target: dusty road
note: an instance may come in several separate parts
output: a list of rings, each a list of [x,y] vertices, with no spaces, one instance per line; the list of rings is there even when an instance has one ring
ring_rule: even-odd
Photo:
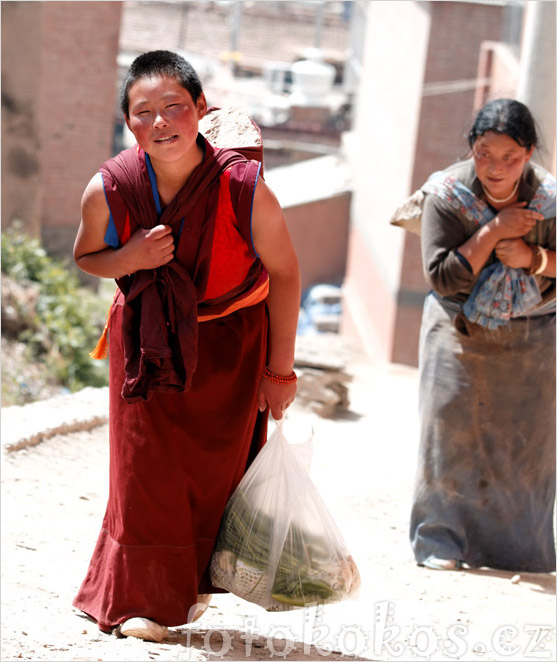
[[[307,428],[310,418],[315,430],[312,477],[335,518],[359,566],[363,583],[360,598],[319,610],[309,609],[272,615],[231,595],[219,596],[197,625],[171,629],[171,636],[160,645],[100,633],[95,626],[72,609],[71,601],[84,575],[97,536],[106,501],[108,465],[106,426],[53,438],[34,447],[4,454],[2,500],[2,660],[243,660],[247,659],[336,660],[352,655],[360,659],[389,660],[555,660],[555,575],[514,574],[488,570],[437,572],[415,566],[408,543],[407,528],[417,446],[416,370],[398,366],[373,366],[358,356],[351,367],[350,412],[339,420],[318,419],[301,410],[292,410],[289,423],[293,431]]]

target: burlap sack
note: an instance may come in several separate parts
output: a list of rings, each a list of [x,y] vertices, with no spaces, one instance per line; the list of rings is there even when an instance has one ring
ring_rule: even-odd
[[[400,227],[408,231],[417,235],[421,235],[421,219],[425,195],[421,189],[417,189],[400,207],[397,208],[389,222],[394,226]]]
[[[199,123],[199,130],[212,145],[217,148],[229,148],[237,151],[248,158],[263,162],[263,146],[261,133],[259,128],[244,109],[239,107],[217,108],[211,107]]]

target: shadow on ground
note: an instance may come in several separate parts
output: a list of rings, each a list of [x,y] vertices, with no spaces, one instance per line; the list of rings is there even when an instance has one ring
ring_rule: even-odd
[[[208,660],[215,659],[240,661],[259,659],[280,659],[301,661],[320,660],[368,660],[369,658],[356,657],[345,652],[324,649],[287,639],[251,634],[239,630],[221,629],[203,629],[177,628],[172,630],[164,643],[176,647],[178,656],[171,658],[177,660],[190,660],[192,651],[197,651]],[[179,649],[184,651],[184,657],[179,656]]]

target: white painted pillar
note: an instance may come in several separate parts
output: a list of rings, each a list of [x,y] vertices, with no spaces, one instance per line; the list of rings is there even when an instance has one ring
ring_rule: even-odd
[[[534,160],[555,173],[556,110],[556,2],[552,0],[538,0],[525,3],[525,15],[520,64],[517,98],[529,107],[539,127],[541,136],[541,150],[534,155]]]

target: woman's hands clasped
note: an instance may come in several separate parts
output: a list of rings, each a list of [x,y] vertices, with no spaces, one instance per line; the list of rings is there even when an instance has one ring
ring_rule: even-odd
[[[532,250],[522,238],[535,226],[536,222],[543,219],[543,215],[536,211],[525,208],[526,202],[520,202],[499,211],[492,222],[495,230],[501,238],[495,246],[495,253],[498,260],[505,265],[512,268],[528,268],[532,260]]]
[[[543,215],[534,210],[524,208],[527,202],[519,202],[500,210],[491,222],[500,239],[515,239],[524,236],[535,226],[536,222],[543,219]]]
[[[532,249],[520,238],[516,239],[505,239],[498,242],[495,248],[495,253],[498,260],[505,265],[512,268],[528,268],[532,261]]]

